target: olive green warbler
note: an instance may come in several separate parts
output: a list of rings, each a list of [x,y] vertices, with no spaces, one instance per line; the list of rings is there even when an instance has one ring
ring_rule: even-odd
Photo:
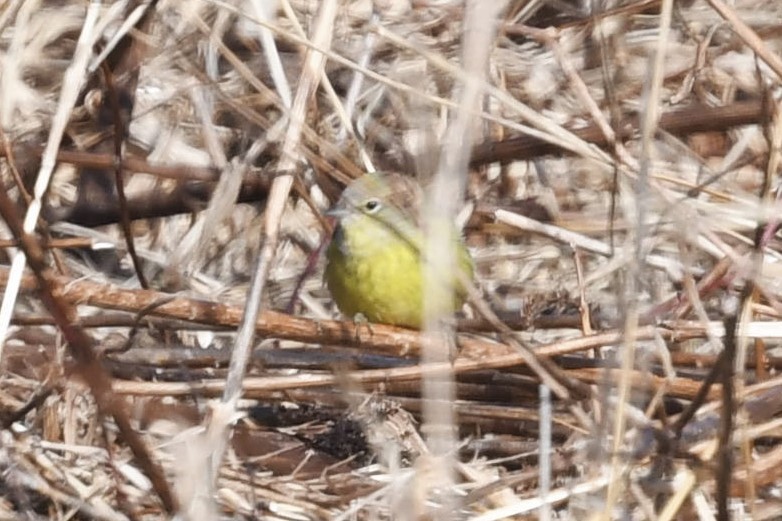
[[[336,227],[326,253],[327,263],[325,278],[329,290],[340,310],[349,317],[362,316],[371,322],[390,324],[420,329],[424,321],[424,290],[422,252],[425,248],[419,217],[423,196],[420,186],[410,177],[392,173],[370,173],[351,183],[328,214],[336,219]],[[473,263],[456,227],[446,231],[454,236],[455,256],[455,269],[461,272],[433,287],[441,289],[430,292],[430,310],[437,315],[453,313],[464,303],[466,292],[463,281],[473,279]]]

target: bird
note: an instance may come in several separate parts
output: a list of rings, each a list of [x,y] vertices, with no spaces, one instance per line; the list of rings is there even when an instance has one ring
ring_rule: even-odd
[[[425,285],[423,262],[425,247],[425,237],[421,225],[420,212],[423,200],[423,189],[413,178],[394,172],[375,172],[366,174],[350,183],[337,202],[327,213],[336,223],[326,254],[325,282],[338,308],[346,316],[375,323],[388,324],[420,330],[424,324],[424,292],[429,290],[429,311],[437,316],[451,314],[461,308],[466,298],[466,286],[474,279],[474,266],[469,252],[455,224],[445,232],[453,236],[454,256],[454,273],[439,284]]]

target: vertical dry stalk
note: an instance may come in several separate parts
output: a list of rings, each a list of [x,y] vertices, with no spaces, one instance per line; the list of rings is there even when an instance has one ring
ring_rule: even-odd
[[[457,110],[452,113],[452,117],[441,153],[438,169],[429,191],[423,212],[426,237],[426,246],[424,271],[425,289],[424,309],[427,339],[422,352],[422,362],[427,363],[443,363],[449,360],[453,343],[453,329],[444,325],[442,318],[431,312],[442,294],[441,280],[455,280],[455,261],[453,236],[449,233],[458,202],[465,189],[469,157],[479,121],[476,115],[480,110],[485,90],[486,67],[493,47],[499,15],[504,8],[504,2],[492,2],[487,6],[485,2],[467,2],[462,43],[464,76],[455,93],[459,101]],[[457,427],[452,407],[455,399],[454,375],[449,369],[428,377],[422,382],[423,410],[429,448],[440,468],[435,474],[440,482],[429,485],[434,489],[446,490],[453,481],[453,458],[456,447]]]
[[[263,245],[260,252],[247,296],[245,311],[240,325],[231,359],[224,392],[220,406],[216,407],[207,431],[217,434],[210,459],[211,463],[211,482],[215,480],[225,452],[231,424],[235,418],[236,407],[242,391],[242,383],[251,353],[255,327],[267,278],[273,263],[278,242],[281,220],[293,181],[293,171],[296,165],[301,134],[305,125],[307,106],[315,92],[325,61],[325,55],[318,50],[330,47],[337,7],[337,2],[332,0],[322,3],[314,28],[312,43],[313,47],[309,48],[304,62],[302,75],[288,120],[288,128],[283,145],[283,154],[278,168],[281,173],[273,182],[267,202]]]
[[[621,455],[626,429],[626,416],[625,411],[630,398],[631,384],[631,375],[634,367],[636,343],[634,337],[638,327],[638,295],[643,268],[645,264],[643,257],[646,226],[646,199],[649,194],[649,178],[652,166],[654,137],[660,116],[660,98],[664,75],[664,65],[672,16],[673,0],[664,0],[661,7],[660,24],[657,46],[648,83],[645,108],[641,131],[641,149],[640,168],[634,197],[635,211],[635,233],[630,233],[628,239],[634,241],[635,258],[628,266],[628,271],[625,281],[624,301],[625,311],[624,327],[627,340],[621,351],[621,374],[617,392],[617,403],[614,420],[612,452],[609,483],[603,515],[603,519],[611,519],[611,513],[623,490],[621,477],[625,471]]]
[[[66,72],[56,112],[51,127],[34,188],[33,199],[24,218],[24,232],[28,234],[34,232],[43,204],[43,198],[48,187],[56,164],[56,155],[71,113],[75,105],[82,86],[85,81],[85,74],[89,60],[92,55],[92,47],[97,36],[94,31],[100,12],[100,2],[91,2],[81,32],[74,57]],[[20,250],[15,255],[12,262],[10,278],[0,308],[0,361],[2,358],[2,350],[20,286],[22,273],[26,264],[25,253]],[[14,90],[5,82],[0,97],[14,99],[13,94],[5,89]],[[3,104],[4,118],[10,118],[13,111],[13,103]],[[30,14],[24,8],[19,11],[20,16]]]

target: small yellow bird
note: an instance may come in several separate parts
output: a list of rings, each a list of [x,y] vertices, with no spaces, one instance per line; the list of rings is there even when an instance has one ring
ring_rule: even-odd
[[[328,214],[337,220],[336,228],[326,253],[327,263],[325,278],[329,290],[340,310],[349,317],[361,315],[371,322],[389,324],[420,329],[424,321],[424,284],[421,252],[425,250],[424,237],[418,218],[423,197],[421,187],[412,178],[392,173],[370,173],[351,183]],[[464,304],[466,292],[462,281],[473,279],[473,262],[455,226],[450,232],[454,237],[457,270],[462,273],[442,283],[442,290],[434,291],[430,308],[436,315],[453,313]]]

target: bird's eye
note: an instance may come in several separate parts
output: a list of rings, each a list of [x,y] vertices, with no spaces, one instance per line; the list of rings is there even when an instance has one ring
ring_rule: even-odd
[[[372,198],[367,200],[364,204],[365,210],[369,213],[373,213],[379,210],[381,206],[380,201],[376,198]]]

